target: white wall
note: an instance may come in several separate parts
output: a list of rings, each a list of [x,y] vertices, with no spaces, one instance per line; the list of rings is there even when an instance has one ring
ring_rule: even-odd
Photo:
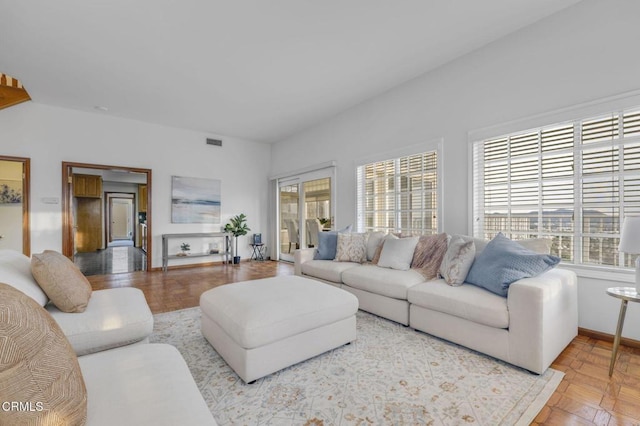
[[[223,137],[223,147],[206,146],[205,139],[214,135],[111,117],[97,113],[88,113],[29,102],[0,111],[0,154],[31,158],[31,210],[32,252],[36,253],[48,249],[62,250],[61,204],[44,204],[43,197],[61,197],[61,162],[66,161],[152,169],[153,233],[153,267],[161,267],[161,233],[172,233],[217,231],[235,214],[246,213],[251,231],[268,233],[267,213],[268,205],[267,195],[270,154],[270,146],[245,140]],[[171,224],[171,175],[222,180],[222,224]],[[240,240],[240,256],[250,257],[248,240]],[[204,263],[212,258],[200,258]],[[190,258],[189,263],[198,261]]]
[[[452,233],[469,233],[468,152],[469,132],[611,96],[640,88],[640,55],[636,54],[640,31],[637,21],[640,14],[640,2],[632,0],[586,0],[559,13],[355,107],[314,128],[275,144],[272,153],[272,174],[336,159],[338,166],[338,196],[337,227],[355,223],[355,185],[354,162],[366,156],[443,138],[443,230]],[[617,318],[617,300],[605,295],[604,288],[623,284],[613,281],[581,278],[579,287],[580,309],[580,326],[612,334]],[[624,335],[640,341],[640,305],[629,307]]]

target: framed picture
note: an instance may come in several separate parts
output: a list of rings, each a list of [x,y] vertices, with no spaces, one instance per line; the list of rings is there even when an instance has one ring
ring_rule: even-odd
[[[221,181],[217,179],[196,178],[172,176],[172,223],[208,223],[219,224],[221,213]]]
[[[18,204],[22,203],[22,181],[18,180],[10,180],[0,179],[0,204]]]

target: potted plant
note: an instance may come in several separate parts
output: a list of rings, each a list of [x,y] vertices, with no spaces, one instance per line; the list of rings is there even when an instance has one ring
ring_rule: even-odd
[[[190,244],[186,243],[182,243],[180,247],[181,249],[181,254],[180,252],[179,256],[187,256],[190,249]]]
[[[240,264],[240,257],[238,254],[238,237],[246,235],[250,230],[246,223],[246,216],[243,214],[233,216],[230,220],[224,227],[224,231],[232,234],[235,238],[235,254],[233,258],[233,264]]]

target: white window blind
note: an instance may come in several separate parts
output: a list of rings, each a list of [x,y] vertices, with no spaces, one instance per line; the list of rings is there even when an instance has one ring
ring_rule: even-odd
[[[373,231],[398,232],[409,235],[426,235],[438,233],[438,219],[437,214],[438,192],[437,151],[423,153],[370,163],[357,167],[357,203],[358,231]]]
[[[631,266],[635,257],[625,256],[617,251],[621,223],[625,214],[640,213],[640,110],[622,111],[476,142],[472,145],[473,167],[473,235],[484,238],[491,238],[500,231],[513,239],[552,237],[552,253],[569,263],[608,266]]]

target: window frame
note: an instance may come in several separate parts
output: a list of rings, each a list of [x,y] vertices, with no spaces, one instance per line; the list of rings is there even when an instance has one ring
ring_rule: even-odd
[[[477,172],[474,162],[474,151],[477,143],[502,137],[533,132],[569,124],[574,124],[574,166],[581,165],[581,153],[593,147],[622,147],[640,142],[640,135],[625,136],[622,132],[623,125],[622,120],[623,114],[640,111],[640,90],[620,95],[510,122],[500,125],[472,131],[468,133],[469,195],[469,230],[476,235],[477,198],[475,192],[475,180]],[[573,255],[573,263],[563,263],[562,267],[575,270],[582,276],[612,279],[616,281],[627,282],[633,281],[630,273],[634,269],[623,266],[597,265],[586,263],[577,263],[583,261],[575,254],[583,255],[581,244],[583,236],[591,234],[582,228],[582,216],[580,221],[576,221],[572,232],[574,240]],[[617,113],[618,115],[620,137],[608,141],[582,144],[578,134],[584,121]],[[574,170],[574,183],[573,207],[575,215],[582,214],[582,183],[583,175],[581,170]],[[625,201],[621,194],[618,201],[620,225],[626,213],[623,208]],[[621,169],[611,174],[620,181],[619,193],[624,183],[625,171]],[[622,166],[622,159],[619,155],[618,162]],[[540,151],[538,159],[543,157]],[[540,233],[541,229],[534,231]],[[619,231],[614,236],[619,236]],[[541,182],[538,188],[542,188]]]
[[[384,152],[361,158],[355,161],[354,165],[355,185],[355,197],[356,229],[359,232],[366,232],[368,229],[365,222],[365,215],[361,208],[364,202],[360,195],[364,196],[364,180],[361,181],[360,176],[361,167],[375,163],[393,161],[397,165],[399,160],[403,158],[427,153],[434,152],[436,156],[436,185],[435,196],[436,228],[434,233],[442,232],[443,226],[443,204],[442,200],[443,188],[442,155],[443,139],[439,138],[428,142],[409,146],[391,151]],[[396,206],[394,210],[396,219],[395,228],[390,230],[390,232],[399,232],[403,227],[399,225],[397,219],[401,212],[406,211],[401,209],[397,201]],[[399,180],[395,181],[395,199],[398,200],[401,194],[397,190],[399,186]]]

